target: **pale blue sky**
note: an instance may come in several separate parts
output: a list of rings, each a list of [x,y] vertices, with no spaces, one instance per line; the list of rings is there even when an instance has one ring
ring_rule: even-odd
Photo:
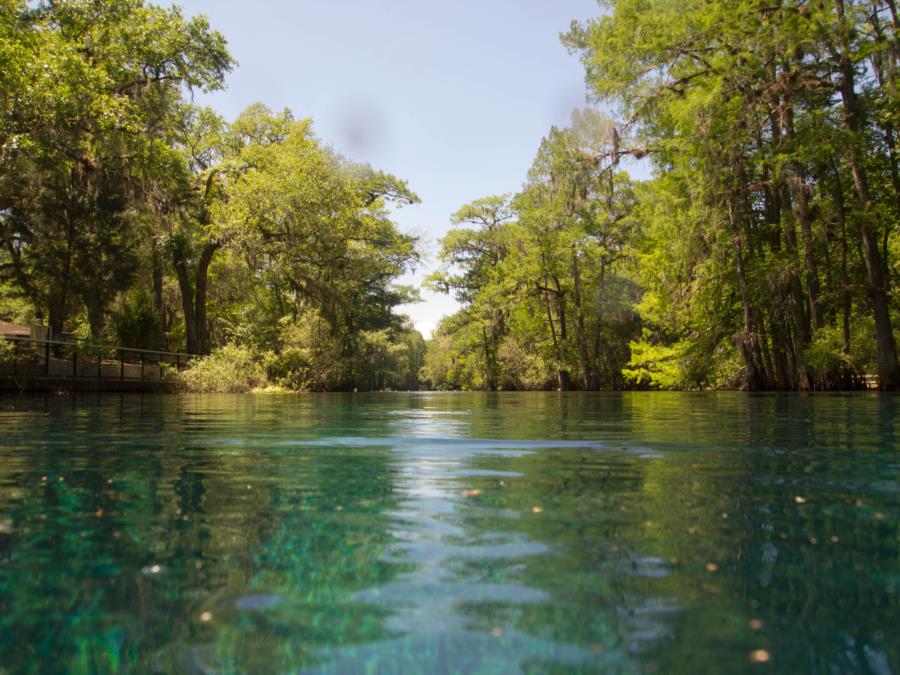
[[[402,230],[422,236],[426,256],[412,281],[417,284],[436,264],[437,241],[449,227],[449,215],[466,202],[487,195],[519,190],[541,139],[553,124],[566,125],[572,109],[586,104],[583,67],[558,41],[572,21],[595,17],[600,11],[596,0],[463,0],[453,3],[422,0],[183,0],[179,3],[188,15],[207,14],[213,27],[224,34],[240,67],[228,77],[228,90],[197,98],[231,119],[251,102],[260,101],[275,109],[290,107],[298,117],[313,117],[317,135],[346,156],[406,178],[423,203],[396,212]],[[427,337],[440,317],[456,309],[451,299],[423,292],[424,303],[403,308]]]

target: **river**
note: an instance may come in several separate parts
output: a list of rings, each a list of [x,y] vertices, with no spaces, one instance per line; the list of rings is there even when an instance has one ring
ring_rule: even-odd
[[[900,673],[900,460],[897,397],[888,395],[751,395],[735,393],[414,393],[413,394],[6,398],[0,406],[0,673],[264,673],[289,672],[468,673],[597,672],[620,673]]]

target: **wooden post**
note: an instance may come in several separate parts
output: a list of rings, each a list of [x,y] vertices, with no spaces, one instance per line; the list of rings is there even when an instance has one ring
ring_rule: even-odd
[[[142,350],[140,353],[140,379],[143,383],[144,377],[145,354]]]
[[[44,366],[45,376],[49,376],[50,372],[50,342],[48,341],[44,345],[45,349],[44,350],[45,362]]]
[[[124,350],[119,349],[120,369],[120,382],[124,382],[125,372]]]
[[[73,343],[72,352],[72,362],[73,366],[72,375],[73,379],[77,378],[77,354],[78,348],[77,343]]]

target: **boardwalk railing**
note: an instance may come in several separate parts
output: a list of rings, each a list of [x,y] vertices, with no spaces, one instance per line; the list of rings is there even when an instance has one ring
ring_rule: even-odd
[[[131,382],[164,382],[173,371],[181,370],[187,366],[191,357],[187,354],[92,344],[82,341],[41,340],[23,336],[2,336],[12,347],[0,352],[0,376],[5,377],[32,379],[59,379]]]

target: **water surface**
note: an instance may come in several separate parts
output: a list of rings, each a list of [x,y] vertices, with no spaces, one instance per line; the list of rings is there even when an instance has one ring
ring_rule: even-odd
[[[274,673],[297,672],[548,673],[900,673],[900,463],[897,397],[876,395],[537,394],[95,397],[0,400],[0,673]]]

